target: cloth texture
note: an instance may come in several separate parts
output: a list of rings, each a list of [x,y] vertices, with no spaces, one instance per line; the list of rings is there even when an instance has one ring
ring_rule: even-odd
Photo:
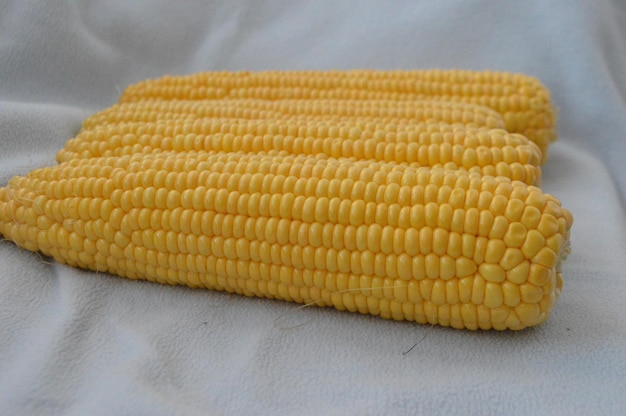
[[[569,0],[509,2],[473,1],[252,1],[72,1],[6,0],[0,3],[0,183],[3,187],[12,176],[55,163],[55,153],[77,133],[84,118],[113,104],[125,86],[148,78],[210,70],[379,69],[450,68],[520,72],[537,77],[550,89],[559,114],[559,141],[552,145],[543,173],[543,189],[557,196],[574,215],[571,254],[564,266],[564,288],[549,320],[539,327],[519,332],[476,332],[390,321],[375,317],[203,290],[164,286],[74,269],[19,248],[9,240],[0,241],[0,415],[451,415],[529,415],[626,414],[626,2],[618,0]]]

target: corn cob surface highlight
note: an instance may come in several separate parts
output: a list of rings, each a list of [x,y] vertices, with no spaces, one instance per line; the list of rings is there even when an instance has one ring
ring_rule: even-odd
[[[138,279],[228,291],[249,296],[266,297],[378,315],[382,317],[470,329],[520,329],[539,324],[548,317],[562,286],[560,262],[567,250],[572,217],[555,198],[536,188],[510,179],[435,168],[414,168],[390,162],[323,157],[275,152],[264,154],[204,151],[198,152],[168,152],[70,160],[53,167],[38,169],[23,177],[13,177],[6,188],[0,188],[0,233],[26,249],[40,251],[61,263]]]
[[[556,130],[556,111],[552,104],[549,90],[535,78],[524,74],[493,71],[433,70],[405,70],[387,71],[375,70],[277,71],[205,72],[184,76],[169,76],[144,81],[127,87],[120,98],[121,103],[151,100],[258,99],[272,100],[297,99],[391,100],[395,101],[412,100],[434,100],[468,102],[491,108],[501,114],[508,131],[525,135],[539,146],[546,162],[549,144],[557,139]]]

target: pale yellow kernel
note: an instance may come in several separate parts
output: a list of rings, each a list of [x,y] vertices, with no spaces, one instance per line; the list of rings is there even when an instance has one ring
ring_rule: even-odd
[[[220,236],[216,236],[211,239],[211,253],[217,257],[224,257],[224,238]],[[157,247],[157,250],[161,251],[165,251],[165,245],[163,239],[155,239],[155,243],[162,247]],[[269,263],[269,259],[267,259],[266,263]],[[159,231],[155,232],[155,236],[156,235]]]
[[[480,222],[480,218],[481,212],[476,208],[470,208],[465,211],[465,217],[464,232],[470,234],[475,235],[479,233],[480,226],[481,226]]]
[[[480,274],[486,281],[498,283],[504,281],[506,277],[506,273],[500,266],[496,264],[483,263],[477,268]]]
[[[518,285],[513,283],[509,281],[503,281],[501,285],[503,296],[503,302],[506,306],[513,307],[518,305],[521,301],[521,295],[520,290]]]
[[[466,328],[474,330],[478,328],[478,320],[476,304],[468,303],[463,303],[461,307],[461,314],[462,320]]]
[[[440,205],[439,208],[437,226],[444,229],[449,230],[451,227],[452,220],[454,211],[452,207],[448,204],[444,204]]]
[[[464,209],[468,210],[472,208],[477,208],[481,193],[476,189],[468,189],[466,192],[465,200],[465,204]]]
[[[485,289],[487,281],[479,274],[475,274],[473,280],[471,288],[471,302],[476,305],[483,304],[484,301]]]
[[[322,246],[323,230],[323,225],[317,222],[314,222],[308,226],[308,232],[307,241],[311,246],[316,248]]]
[[[464,208],[465,204],[465,199],[466,195],[464,190],[459,188],[454,188],[450,193],[448,201],[450,205],[455,211],[459,209]]]
[[[365,226],[355,227],[350,225],[345,227],[343,238],[343,245],[346,249],[351,250],[357,250],[357,243],[360,243],[359,247],[366,247],[366,240],[357,240],[357,230],[358,230]],[[359,233],[360,238],[362,233]]]
[[[114,209],[113,209],[110,216],[109,217],[108,224],[116,230],[119,230],[123,218],[125,214],[123,210],[120,208],[116,208]]]
[[[465,230],[466,213],[463,208],[459,208],[454,210],[449,227],[450,231],[461,233]]]
[[[445,282],[445,298],[447,304],[452,305],[459,303],[459,290],[458,279],[453,279]]]
[[[546,239],[546,247],[553,251],[555,253],[560,253],[562,249],[563,245],[563,235],[558,233]]]
[[[486,237],[490,235],[495,219],[494,215],[488,210],[484,210],[480,212],[479,218],[478,231],[478,235],[481,236]]]
[[[320,222],[327,222],[328,218],[329,199],[326,197],[320,197],[315,202],[314,215],[315,221]]]
[[[509,201],[508,198],[503,195],[495,194],[489,206],[489,210],[496,216],[504,215]],[[504,183],[499,184],[502,185],[509,185]]]
[[[476,305],[478,321],[478,325],[480,329],[487,330],[492,328],[491,317],[491,310],[483,304]]]
[[[36,227],[41,230],[47,230],[51,227],[53,223],[51,219],[47,217],[43,216],[38,216],[36,220]]]
[[[90,208],[90,200],[86,198],[80,201],[78,207],[78,215],[81,220],[85,221],[91,219]]]
[[[351,205],[350,210],[349,220],[351,225],[358,226],[364,223],[364,219],[365,205],[365,201],[361,200],[354,200]]]
[[[536,255],[545,247],[545,237],[538,231],[532,229],[528,231],[524,244],[521,246],[521,250],[525,257],[529,259],[533,258]]]
[[[521,303],[515,307],[515,312],[517,316],[523,325],[528,326],[526,327],[535,325],[540,322],[541,317],[541,313],[540,309],[538,305],[533,303],[532,304],[526,303]]]
[[[506,246],[502,240],[494,239],[490,239],[487,244],[487,247],[484,259],[485,262],[490,263],[499,263],[503,256],[506,249]]]
[[[386,257],[385,255],[381,253],[377,253],[374,257],[374,271],[375,275],[382,277],[386,277]]]
[[[525,201],[526,205],[532,206],[538,209],[538,210],[542,210],[546,203],[546,196],[542,193],[540,189],[535,187],[529,187],[529,193]]]
[[[475,241],[476,241],[475,248],[472,256],[474,260],[477,264],[483,263],[486,253],[487,249],[487,245],[490,240],[485,237],[477,237]]]
[[[459,258],[462,254],[462,235],[456,232],[450,232],[448,235],[447,250],[447,254],[453,258]]]
[[[456,276],[456,261],[451,257],[447,255],[440,256],[440,269],[439,273],[442,280],[449,280]]]
[[[361,252],[360,259],[360,266],[364,275],[370,276],[374,274],[375,267],[374,263],[375,259],[374,253],[368,250]]]
[[[468,277],[459,278],[458,282],[459,294],[459,302],[466,303],[470,302],[471,298],[472,288],[474,279],[473,275]]]
[[[493,195],[488,189],[490,184],[494,183],[490,181],[482,181],[481,185],[483,189],[480,193],[477,203],[477,208],[481,211],[489,210],[489,207],[493,199]]]
[[[491,309],[499,307],[503,304],[504,300],[503,290],[501,284],[490,282],[486,282],[485,293],[484,306]]]
[[[71,249],[78,252],[83,251],[85,245],[84,240],[85,239],[74,232],[73,232],[69,234],[69,245]],[[33,229],[33,231],[37,231],[35,230]]]
[[[102,219],[107,220],[110,216],[114,208],[113,203],[109,200],[104,200],[100,206],[100,210],[99,214]]]
[[[438,203],[434,202],[430,202],[425,205],[424,215],[426,225],[433,228],[437,227],[438,223],[438,219],[439,207]]]
[[[439,306],[445,304],[446,300],[446,290],[445,281],[438,279],[433,282],[432,288],[430,300],[431,300],[432,304]]]
[[[543,296],[543,290],[538,287],[528,283],[520,285],[520,293],[522,302],[533,304],[531,303],[538,303]]]
[[[383,232],[383,236],[386,234],[391,234],[390,241],[391,241],[392,249],[395,254],[400,255],[405,252],[404,241],[405,243],[405,231],[404,229],[387,226],[385,228],[389,227],[391,229],[390,233],[388,230],[386,233],[384,228]]]
[[[179,246],[178,236],[179,234],[173,231],[170,231],[166,233],[165,238],[166,243],[167,251],[174,254],[177,254],[182,251],[180,245]],[[230,240],[229,238],[225,243]]]
[[[405,229],[411,227],[410,218],[411,207],[409,206],[405,206],[401,208],[400,209],[398,216],[398,227]]]
[[[536,229],[538,225],[541,218],[541,211],[534,206],[526,206],[522,214],[520,221],[528,230]]]
[[[173,209],[180,206],[180,192],[174,190],[170,190],[167,195],[167,200],[166,207],[169,209]],[[216,196],[216,208],[220,213],[225,211],[227,191],[225,189],[221,194],[218,190],[218,194]]]
[[[344,225],[338,224],[333,227],[332,238],[332,247],[339,250],[345,248],[344,241],[344,237],[346,228]]]
[[[548,238],[555,234],[555,233],[559,232],[559,225],[558,221],[554,216],[550,215],[543,215],[538,225],[537,224],[537,229],[544,237]]]
[[[466,257],[460,257],[455,260],[455,272],[456,276],[460,278],[473,275],[478,269],[476,263],[470,259]]]
[[[523,254],[520,249],[514,248],[507,248],[504,253],[499,263],[503,270],[508,271],[512,269],[521,263],[525,258]]]
[[[388,206],[387,217],[387,224],[391,225],[396,226],[398,225],[400,213],[401,211],[401,207],[399,204],[395,203]]]
[[[528,279],[527,281],[535,286],[542,287],[548,283],[552,277],[554,273],[552,269],[547,267],[540,264],[531,264],[529,270]]]
[[[410,221],[411,227],[419,230],[425,225],[425,221],[424,206],[422,205],[415,205],[411,208],[410,215]]]
[[[436,254],[440,256],[446,253],[447,249],[448,239],[448,231],[442,228],[436,228],[433,232],[432,251]]]
[[[516,248],[520,248],[526,239],[527,232],[527,228],[520,222],[515,222],[510,224],[503,238],[504,243],[509,247]]]
[[[461,238],[462,246],[462,255],[468,258],[473,258],[476,247],[476,236],[471,234],[467,233],[466,234],[462,234]]]
[[[469,168],[474,166],[478,166],[478,156],[475,150],[471,148],[468,148],[463,154],[462,164],[465,169],[469,169]]]
[[[393,251],[393,245],[394,227],[387,225],[382,228],[380,235],[380,241],[379,245],[380,247],[380,251],[385,254],[391,254]]]
[[[391,254],[385,257],[385,276],[392,279],[396,279],[398,277],[397,264],[397,257],[395,254]]]
[[[506,210],[505,208],[504,216],[510,221],[518,221],[521,219],[523,211],[524,211],[525,205],[521,200],[517,199],[510,198],[507,203]]]
[[[510,270],[506,272],[506,279],[516,284],[521,284],[527,281],[529,276],[530,266],[530,262],[526,260],[516,266]]]
[[[412,303],[415,304],[420,304],[423,299],[420,292],[420,286],[418,282],[414,280],[412,280],[408,282],[407,289],[407,300]]]
[[[430,253],[425,255],[425,262],[426,276],[431,279],[435,279],[441,276],[440,271],[440,257],[433,253]]]
[[[557,254],[553,250],[548,247],[542,247],[539,251],[532,259],[532,263],[541,265],[545,267],[552,268],[556,265],[557,261]]]
[[[418,241],[420,253],[425,255],[432,252],[433,240],[433,230],[430,226],[426,226],[419,230],[419,239]]]
[[[495,330],[503,330],[507,329],[506,324],[506,320],[510,312],[510,307],[505,305],[501,305],[501,306],[494,308],[490,310],[490,322]]]
[[[269,215],[276,218],[280,218],[280,208],[282,195],[278,194],[274,194],[270,196],[269,207]],[[231,214],[236,214],[237,212],[236,208],[237,204],[238,192],[232,192],[229,196],[227,207],[227,212]]]
[[[412,263],[411,265],[413,278],[419,280],[423,279],[426,275],[425,256],[421,255],[417,255],[412,258]]]
[[[432,292],[432,288],[435,280],[431,279],[423,279],[419,281],[420,292],[421,298],[425,301],[430,301]]]
[[[496,217],[495,218],[492,227],[488,235],[490,239],[503,239],[508,229],[509,223],[507,219],[501,215]]]
[[[558,294],[553,292],[549,295],[543,297],[539,304],[540,311],[547,317],[555,303],[557,299]]]
[[[325,261],[326,269],[330,272],[336,272],[339,270],[338,265],[337,251],[331,248],[329,248],[326,252],[326,256]]]
[[[397,273],[399,278],[403,280],[408,280],[412,278],[412,261],[410,256],[406,254],[400,254],[397,258],[397,263],[396,267]]]

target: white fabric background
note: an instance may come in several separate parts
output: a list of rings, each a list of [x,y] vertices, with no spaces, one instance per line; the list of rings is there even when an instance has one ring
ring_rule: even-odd
[[[112,104],[125,86],[146,78],[216,69],[443,68],[491,69],[522,72],[538,77],[552,92],[559,114],[560,141],[553,146],[544,173],[544,189],[557,195],[574,214],[573,251],[565,266],[565,289],[548,322],[538,328],[517,333],[473,332],[387,321],[377,318],[205,291],[166,287],[71,269],[19,248],[9,241],[0,241],[0,415],[131,415],[332,414],[336,415],[479,414],[535,415],[626,414],[626,114],[626,3],[620,0],[486,1],[252,1],[59,1],[7,0],[0,3],[0,185],[11,177],[54,162],[54,154],[74,135],[85,117]]]

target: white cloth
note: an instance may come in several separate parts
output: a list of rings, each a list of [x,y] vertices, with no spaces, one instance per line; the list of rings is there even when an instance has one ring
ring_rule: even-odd
[[[603,0],[569,0],[509,2],[471,1],[252,1],[59,1],[5,0],[0,5],[0,185],[11,177],[54,162],[54,156],[88,115],[112,105],[124,86],[146,78],[216,69],[447,68],[488,69],[521,72],[538,77],[552,92],[559,114],[560,139],[552,148],[543,176],[543,189],[554,194],[574,213],[573,250],[564,267],[564,289],[551,317],[539,328],[518,332],[473,332],[389,321],[373,317],[200,290],[164,286],[72,269],[16,247],[11,241],[0,241],[0,415],[239,415],[490,414],[523,415],[626,414],[626,56],[626,2]]]

